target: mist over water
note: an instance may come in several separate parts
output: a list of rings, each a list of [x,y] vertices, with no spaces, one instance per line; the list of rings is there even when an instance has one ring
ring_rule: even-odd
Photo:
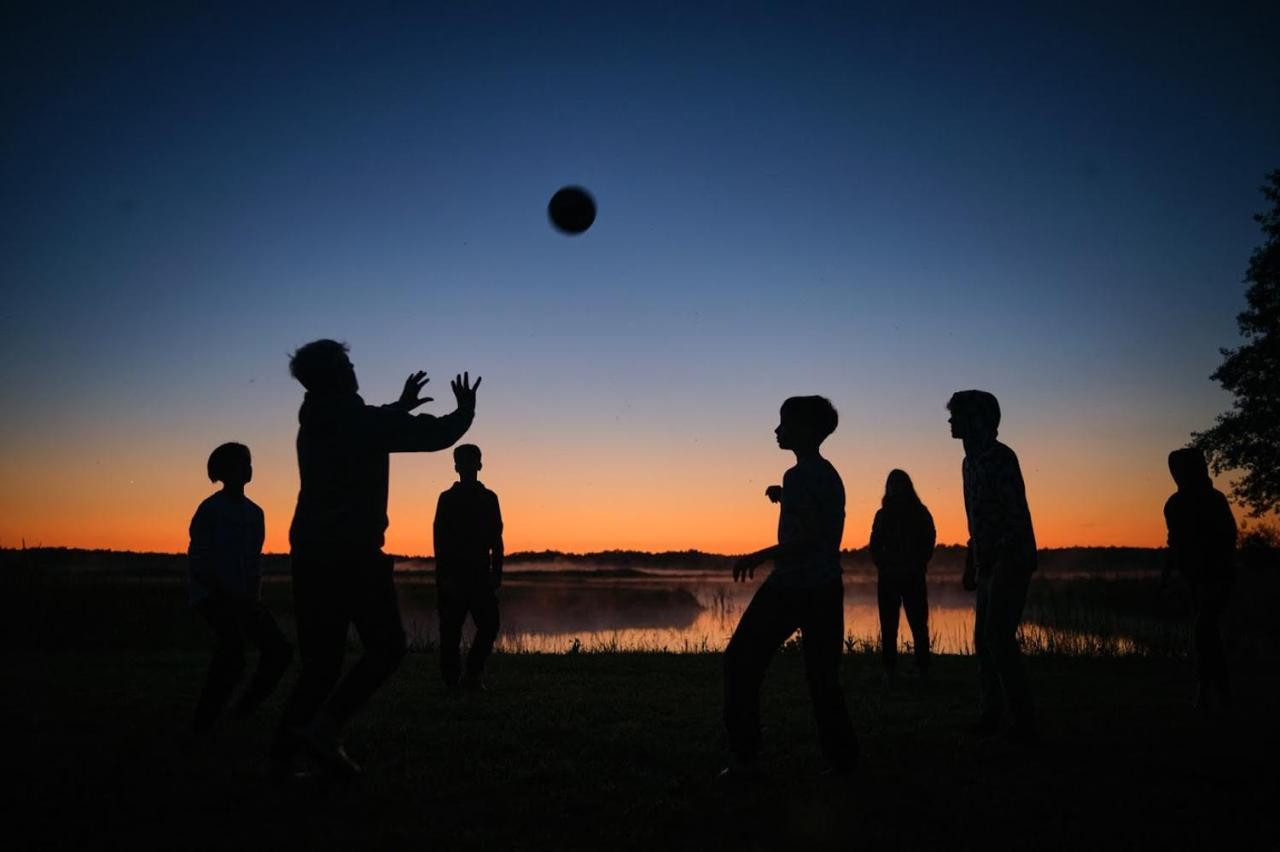
[[[721,651],[726,646],[742,614],[766,573],[758,574],[755,582],[734,584],[729,576],[696,571],[678,572],[605,571],[556,576],[547,571],[525,573],[507,577],[499,593],[502,625],[497,645],[500,650],[561,653],[573,650],[629,650],[679,652]],[[932,648],[936,653],[961,654],[972,652],[974,595],[961,590],[957,577],[942,573],[929,581],[929,631]],[[852,648],[879,647],[880,633],[875,576],[846,575],[844,587],[845,644]],[[432,645],[438,633],[434,580],[429,576],[402,575],[399,581],[401,610],[412,641]],[[1051,628],[1035,622],[1035,609],[1030,607],[1022,636],[1033,646],[1105,645],[1111,653],[1131,653],[1138,649],[1131,638],[1110,630],[1094,632],[1058,625]],[[910,629],[900,612],[898,646],[904,654],[912,648]],[[474,628],[469,622],[463,636],[469,640]]]

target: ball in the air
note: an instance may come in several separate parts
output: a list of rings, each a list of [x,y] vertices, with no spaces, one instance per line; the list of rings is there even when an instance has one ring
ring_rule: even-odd
[[[562,232],[573,235],[581,234],[591,227],[596,217],[596,206],[592,197],[585,189],[575,186],[568,186],[560,189],[552,197],[548,205],[548,216],[553,225]]]

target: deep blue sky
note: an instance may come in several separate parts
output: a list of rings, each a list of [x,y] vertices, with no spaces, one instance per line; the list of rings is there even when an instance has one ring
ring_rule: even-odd
[[[478,3],[340,13],[246,8],[38,11],[3,26],[0,277],[3,281],[0,470],[6,483],[0,544],[24,535],[50,543],[181,546],[208,449],[237,435],[254,446],[274,543],[281,547],[293,490],[292,429],[299,392],[284,370],[287,352],[318,335],[349,340],[369,398],[390,399],[411,368],[433,373],[437,412],[449,409],[446,375],[465,368],[486,375],[476,432],[532,546],[729,546],[769,534],[769,511],[755,491],[786,464],[770,442],[777,404],[788,393],[826,392],[844,416],[831,448],[850,488],[849,544],[859,544],[888,467],[907,466],[958,539],[958,448],[947,440],[942,405],[954,388],[989,387],[1006,405],[1006,434],[1035,474],[1031,495],[1050,542],[1155,543],[1165,454],[1230,402],[1207,378],[1232,343],[1263,174],[1280,166],[1280,16],[1275,7],[1055,10],[805,6]],[[423,510],[451,475],[444,458],[397,462],[392,542],[427,550]],[[597,226],[580,238],[563,238],[546,226],[545,201],[563,183],[587,185],[601,205]]]

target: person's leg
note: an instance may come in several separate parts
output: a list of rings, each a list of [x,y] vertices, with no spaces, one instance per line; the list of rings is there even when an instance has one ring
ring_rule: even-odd
[[[1003,709],[1003,703],[998,674],[988,636],[990,618],[991,576],[979,577],[975,595],[974,653],[977,659],[979,674],[979,717],[978,728],[983,731],[993,731],[998,729]]]
[[[1209,696],[1215,692],[1224,705],[1229,703],[1230,697],[1225,654],[1222,641],[1220,618],[1225,602],[1225,593],[1214,585],[1201,583],[1194,588],[1195,619],[1194,624],[1194,640],[1198,685],[1197,703],[1203,712],[1210,711]]]
[[[839,675],[839,667],[844,643],[843,588],[839,583],[828,587],[807,592],[801,628],[806,672],[822,749],[827,760],[836,771],[849,771],[857,763],[858,751],[857,739],[850,721]]]
[[[440,633],[439,646],[441,673],[446,687],[453,688],[459,685],[461,674],[460,646],[463,626],[467,610],[465,597],[456,581],[452,577],[442,581],[438,577],[437,584],[437,607]]]
[[[730,750],[736,760],[745,763],[754,762],[760,746],[760,689],[765,671],[773,654],[800,625],[795,608],[787,599],[790,591],[777,589],[766,581],[757,591],[741,618],[724,655],[724,698],[723,717],[728,736]]]
[[[283,711],[272,749],[272,757],[279,761],[288,761],[293,755],[298,731],[312,722],[338,680],[345,654],[349,621],[347,595],[338,572],[350,570],[350,564],[336,560],[309,558],[295,554],[292,558],[292,575],[300,669],[299,677]]]
[[[211,729],[224,708],[245,668],[245,659],[240,626],[229,603],[219,598],[211,598],[199,605],[198,610],[208,623],[214,634],[215,640],[214,651],[197,705],[192,724],[192,731],[202,733]]]
[[[928,669],[931,661],[930,652],[930,639],[928,629],[928,607],[926,578],[923,571],[913,575],[905,581],[902,594],[904,612],[911,631],[917,670],[924,671]]]
[[[883,571],[878,574],[877,595],[882,647],[882,664],[886,673],[891,674],[896,670],[900,596],[897,582]]]
[[[287,670],[293,656],[293,648],[269,611],[257,601],[250,601],[244,614],[244,634],[260,651],[258,664],[253,678],[237,705],[237,712],[250,713],[264,702],[276,688]]]
[[[1029,734],[1034,731],[1034,711],[1030,688],[1021,658],[1017,635],[1027,595],[1031,575],[1028,571],[1002,566],[991,581],[986,637],[1001,689],[1015,727],[1020,732]]]
[[[469,682],[478,682],[483,673],[486,662],[491,653],[499,631],[499,612],[496,594],[485,582],[477,585],[470,592],[469,608],[476,627],[476,633],[467,657],[466,676]]]
[[[343,678],[325,706],[325,710],[339,726],[346,723],[363,704],[397,668],[406,651],[406,639],[402,624],[394,583],[392,559],[378,551],[354,566],[361,573],[353,582],[354,599],[353,620],[364,648],[359,660]]]

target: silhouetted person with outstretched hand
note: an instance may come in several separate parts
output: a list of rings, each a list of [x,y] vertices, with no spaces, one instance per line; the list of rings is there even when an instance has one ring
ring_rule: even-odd
[[[256,646],[260,653],[257,670],[236,706],[236,713],[249,714],[271,694],[288,668],[294,651],[269,611],[260,603],[261,555],[265,535],[264,512],[243,493],[252,476],[250,448],[240,443],[224,443],[210,454],[207,465],[209,480],[223,483],[222,489],[202,501],[190,523],[189,568],[189,597],[191,605],[208,623],[215,636],[214,652],[191,727],[197,734],[210,730],[227,704],[246,667],[245,643]]]
[[[882,660],[886,675],[894,675],[897,663],[897,639],[900,607],[904,610],[912,635],[917,670],[924,674],[930,664],[930,649],[926,571],[935,546],[936,534],[933,518],[918,496],[909,475],[895,468],[888,475],[881,507],[875,515],[870,540],[871,555],[877,570],[877,593],[882,645]]]
[[[820,444],[837,428],[838,416],[828,399],[818,396],[788,398],[782,406],[776,434],[779,448],[795,452],[796,464],[785,473],[782,486],[771,486],[765,494],[780,503],[777,545],[742,557],[733,568],[735,582],[753,577],[755,568],[772,558],[775,567],[743,613],[724,656],[724,717],[732,760],[720,776],[728,780],[754,774],[760,743],[760,688],[771,657],[797,629],[801,632],[805,667],[823,752],[831,770],[841,774],[851,771],[857,762],[857,741],[849,719],[838,673],[844,638],[842,570],[839,549],[843,531],[845,494],[839,473],[819,452]]]
[[[473,422],[478,377],[473,388],[466,373],[451,383],[458,408],[444,417],[409,413],[431,399],[418,396],[428,380],[422,371],[409,375],[399,401],[380,407],[364,404],[345,343],[321,339],[299,348],[290,359],[291,374],[307,389],[299,414],[297,446],[301,487],[290,533],[294,598],[302,671],[283,715],[272,751],[274,773],[288,775],[298,745],[331,771],[348,777],[361,771],[344,752],[340,736],[343,725],[397,667],[405,651],[405,639],[393,579],[393,561],[382,552],[387,519],[389,453],[443,450],[457,441]],[[340,681],[349,624],[355,624],[364,654]]]
[[[1031,691],[1020,657],[1017,634],[1038,552],[1018,460],[1013,450],[997,440],[1001,412],[995,396],[986,391],[968,390],[955,393],[947,404],[952,437],[963,441],[965,453],[962,470],[969,539],[963,583],[965,589],[977,592],[974,644],[979,666],[980,690],[980,717],[975,729],[983,735],[998,732],[1006,708],[1012,718],[1011,739],[1031,743],[1037,738]]]
[[[496,593],[501,584],[503,561],[503,524],[497,495],[482,484],[477,477],[482,467],[482,455],[479,446],[467,444],[456,446],[453,454],[459,481],[440,495],[433,524],[442,674],[448,688],[462,686],[471,690],[484,690],[483,671],[499,631],[499,613]],[[463,625],[469,613],[477,630],[468,654],[465,674],[461,670],[460,645]]]
[[[1237,527],[1226,497],[1212,485],[1204,455],[1199,449],[1185,448],[1170,452],[1167,463],[1178,490],[1165,503],[1164,512],[1168,533],[1168,550],[1164,582],[1170,573],[1178,573],[1190,585],[1194,610],[1194,638],[1198,685],[1195,705],[1205,715],[1230,705],[1230,685],[1221,632],[1221,620],[1233,579]]]

